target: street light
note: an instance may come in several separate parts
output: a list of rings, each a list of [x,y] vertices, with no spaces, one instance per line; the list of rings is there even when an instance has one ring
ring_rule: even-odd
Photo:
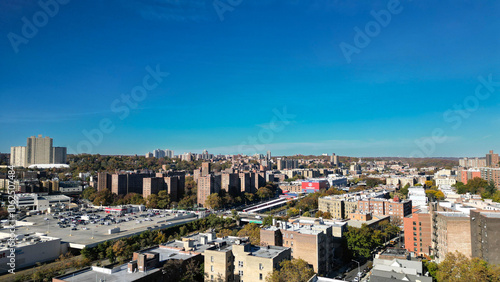
[[[360,277],[360,263],[358,261],[354,260],[351,260],[357,263],[358,265],[358,274],[357,275],[359,279]]]

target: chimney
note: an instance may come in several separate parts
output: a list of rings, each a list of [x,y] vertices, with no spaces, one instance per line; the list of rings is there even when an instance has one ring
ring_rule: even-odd
[[[201,245],[206,245],[208,242],[207,237],[203,235],[201,235],[200,238]]]
[[[132,273],[136,272],[138,267],[137,262],[138,261],[132,261],[128,263],[128,273]]]
[[[137,263],[137,267],[139,272],[143,272],[145,271],[146,263],[146,255],[144,254],[139,254],[138,257]]]

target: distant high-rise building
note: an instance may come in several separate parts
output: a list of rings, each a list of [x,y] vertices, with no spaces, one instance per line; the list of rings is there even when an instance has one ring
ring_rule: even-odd
[[[498,189],[500,189],[500,168],[480,168],[479,171],[480,169],[481,178],[489,182],[493,182],[497,188]]]
[[[488,155],[487,153],[486,156],[486,166],[491,167],[498,167],[500,161],[499,156],[498,154],[494,154],[493,150],[490,150]]]
[[[165,157],[172,158],[173,158],[173,153],[175,153],[171,150],[167,149],[163,152],[165,152]]]
[[[67,148],[65,147],[53,147],[53,163],[56,164],[65,164],[67,161]]]
[[[181,160],[188,161],[192,161],[193,159],[192,153],[188,152],[190,153],[185,153],[181,155]]]
[[[21,167],[26,167],[26,147],[22,146],[17,146],[15,147],[11,147],[11,150],[10,163],[12,166]]]
[[[40,164],[62,164],[66,163],[67,159],[66,147],[52,147],[53,142],[52,138],[48,137],[42,137],[42,135],[38,135],[38,137],[32,136],[27,139],[27,146],[25,147],[19,146],[15,147],[11,147],[11,159],[10,163],[15,166],[20,166],[27,167],[31,165]]]
[[[459,166],[469,168],[474,168],[485,167],[486,165],[486,159],[484,158],[470,158],[464,157],[466,158],[459,159]]]
[[[148,158],[152,158],[153,156],[154,155],[150,152],[146,153],[145,157]]]
[[[49,164],[53,163],[53,151],[52,144],[53,140],[49,137],[42,137],[42,134],[37,137],[33,136],[28,138],[27,139],[26,155],[27,161],[26,160],[27,165],[40,164]]]
[[[338,160],[338,156],[334,153],[333,152],[330,160],[330,161],[333,165],[338,166],[339,162]]]
[[[160,149],[156,149],[155,151],[154,149],[153,156],[156,158],[164,158],[165,156],[165,151]]]
[[[97,184],[97,191],[107,190],[111,190],[112,184],[112,175],[105,172],[99,172],[97,176],[98,177]]]
[[[266,157],[269,162],[271,159],[271,151],[267,151],[267,153]]]
[[[210,174],[211,170],[211,163],[207,162],[203,162],[202,165],[201,176],[206,176]]]
[[[299,167],[297,159],[286,159],[278,158],[277,163],[277,169],[280,170],[287,169],[291,169],[298,168]]]

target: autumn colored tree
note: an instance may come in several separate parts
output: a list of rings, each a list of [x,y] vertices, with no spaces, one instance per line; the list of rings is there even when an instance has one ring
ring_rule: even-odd
[[[212,209],[218,209],[222,207],[222,200],[218,194],[217,193],[213,193],[208,196],[205,202],[205,206]]]
[[[431,189],[427,189],[425,192],[427,197],[428,197],[429,201],[442,200],[446,199],[445,198],[445,196],[443,192],[438,190]]]
[[[237,234],[240,237],[249,237],[250,243],[254,245],[260,245],[260,229],[258,225],[254,223],[250,223],[245,225],[245,227],[240,230]]]
[[[261,223],[265,226],[271,226],[273,221],[273,216],[269,215],[271,216],[268,216],[263,219],[263,223]]]
[[[498,266],[489,265],[487,262],[478,258],[469,258],[458,252],[449,252],[444,259],[438,266],[438,270],[436,274],[437,280],[441,282],[476,281],[500,281],[500,270]]]
[[[280,263],[280,270],[275,270],[266,277],[266,282],[307,282],[314,275],[314,271],[311,266],[309,266],[307,262],[302,259],[294,259],[290,260],[285,260]]]

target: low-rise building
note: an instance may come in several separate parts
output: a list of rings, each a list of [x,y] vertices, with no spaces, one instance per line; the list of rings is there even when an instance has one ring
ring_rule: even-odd
[[[428,200],[424,188],[420,186],[415,186],[417,187],[410,187],[408,190],[408,199],[412,201],[412,206],[416,207],[421,206],[427,206]]]
[[[38,263],[42,263],[55,260],[62,254],[66,254],[68,247],[68,243],[61,244],[61,239],[59,238],[47,236],[40,234],[33,234],[25,236],[25,235],[20,234],[16,235],[15,254],[15,267],[16,271],[23,268],[35,265]],[[6,273],[9,268],[11,249],[8,243],[8,239],[10,238],[10,234],[4,233],[0,233],[1,236],[0,241],[0,262],[2,266],[0,269],[0,273]]]

